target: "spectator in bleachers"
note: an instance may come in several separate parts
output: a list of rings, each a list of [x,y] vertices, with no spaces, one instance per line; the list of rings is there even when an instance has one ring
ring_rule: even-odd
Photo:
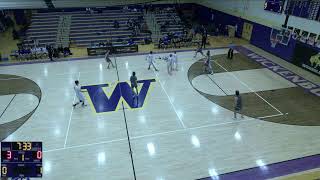
[[[148,44],[152,43],[152,41],[150,37],[145,37],[144,40],[144,44]]]
[[[168,46],[171,42],[171,40],[168,35],[167,35],[163,37],[163,46],[161,47],[166,48],[168,47]]]
[[[14,22],[9,15],[5,15],[5,19],[3,20],[5,20],[5,24],[7,27],[11,27],[14,26]]]
[[[142,15],[138,17],[138,23],[142,23],[143,21],[143,16]]]
[[[0,32],[4,32],[5,31],[5,27],[1,21],[0,23]]]
[[[130,18],[127,22],[128,29],[130,30],[134,29],[133,24],[133,20],[131,19]]]
[[[171,31],[167,33],[167,36],[169,40],[173,39],[174,37],[173,31],[172,33]]]
[[[128,6],[124,6],[123,9],[124,12],[128,12],[129,11],[129,7]]]
[[[71,55],[72,55],[72,54],[69,47],[65,47],[63,50],[64,57]]]
[[[217,27],[215,27],[214,35],[217,36],[219,35],[219,28]]]
[[[188,31],[185,27],[183,30],[183,36],[187,36],[188,35]]]
[[[165,13],[170,12],[171,8],[169,7],[168,7],[163,10],[167,12]]]
[[[104,42],[100,42],[99,45],[99,47],[105,47],[106,46]]]
[[[94,10],[91,8],[86,8],[86,14],[94,14]]]
[[[139,35],[140,33],[140,24],[135,24],[134,29],[134,31],[135,35]]]
[[[52,47],[53,53],[53,57],[55,58],[59,58],[59,53],[58,48],[56,48]]]
[[[224,26],[224,31],[223,35],[226,36],[228,36],[228,27],[226,26]]]
[[[118,21],[116,20],[114,20],[113,25],[114,23],[114,28],[118,29],[120,26]]]
[[[218,35],[224,34],[223,33],[223,28],[222,24],[219,24],[218,27]]]
[[[190,32],[190,37],[193,39],[194,38],[196,33],[195,32],[195,28],[193,28],[195,27],[191,28],[189,34]]]
[[[163,38],[159,38],[158,47],[158,49],[162,48],[163,44]]]
[[[34,45],[35,48],[39,47],[39,40],[35,38],[33,39]]]
[[[320,48],[320,37],[318,37],[318,39],[315,44],[316,47],[319,48]]]
[[[86,8],[86,14],[90,14],[90,8]]]
[[[164,25],[166,24],[162,24],[160,27],[160,31],[162,32],[166,32],[167,31],[167,27]]]
[[[61,44],[57,49],[58,53],[63,53],[64,51],[64,49]]]
[[[95,44],[92,40],[90,44],[90,45],[92,48],[95,47]]]
[[[130,38],[128,41],[127,45],[132,46],[130,45],[135,45],[135,43],[133,39],[134,38]]]
[[[149,5],[148,4],[144,4],[143,7],[142,7],[145,13],[146,14],[147,14],[149,9]]]
[[[111,47],[112,46],[112,42],[109,40],[107,40],[105,45],[107,46],[105,47]]]
[[[103,12],[104,11],[100,8],[97,8],[97,10],[98,14],[102,14]]]
[[[241,36],[237,34],[240,33],[238,31],[238,25],[236,23],[234,27],[235,27],[235,37],[239,37]]]
[[[145,33],[149,32],[149,31],[148,27],[146,23],[143,23],[141,27],[141,31]]]
[[[14,28],[12,31],[12,36],[14,40],[19,39],[19,37],[18,33]]]

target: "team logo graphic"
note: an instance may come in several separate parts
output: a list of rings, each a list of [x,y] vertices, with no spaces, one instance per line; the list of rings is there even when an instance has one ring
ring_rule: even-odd
[[[127,82],[120,82],[115,85],[112,93],[106,93],[105,91],[106,87],[109,87],[109,84],[103,84],[87,86],[83,86],[80,88],[86,90],[89,96],[93,106],[96,112],[99,113],[114,111],[118,109],[120,102],[127,105],[128,108],[133,109],[140,108],[143,106],[152,82],[155,82],[155,79],[150,79],[146,80],[141,80],[137,81],[140,89],[136,95],[130,86]]]
[[[320,52],[319,54],[312,56],[311,55],[310,61],[311,65],[315,68],[320,67]]]

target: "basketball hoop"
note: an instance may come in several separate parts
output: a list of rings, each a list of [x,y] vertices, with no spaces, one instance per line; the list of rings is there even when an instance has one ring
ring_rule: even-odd
[[[274,48],[275,48],[278,42],[278,40],[276,39],[270,39],[271,47]]]

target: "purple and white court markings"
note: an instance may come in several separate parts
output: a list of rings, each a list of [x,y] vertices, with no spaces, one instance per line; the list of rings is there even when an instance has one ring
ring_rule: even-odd
[[[259,63],[263,66],[276,73],[293,83],[303,88],[307,91],[319,97],[320,97],[320,86],[309,81],[287,69],[266,58],[261,56],[246,48],[241,46],[236,46],[233,48],[242,54],[245,55],[252,60],[253,60]]]
[[[320,154],[316,154],[318,155],[309,156],[301,158],[291,160],[267,165],[263,165],[256,167],[248,169],[237,171],[219,175],[214,175],[210,177],[199,179],[200,180],[210,180],[214,179],[225,180],[262,180],[279,177],[284,176],[291,174],[302,172],[313,169],[319,168],[320,166]]]

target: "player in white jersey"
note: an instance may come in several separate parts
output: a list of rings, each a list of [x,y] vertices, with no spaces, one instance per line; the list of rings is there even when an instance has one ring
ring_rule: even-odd
[[[167,70],[169,75],[172,75],[173,67],[174,59],[174,55],[172,54],[171,53],[167,59]]]
[[[77,80],[76,79],[74,89],[77,97],[79,100],[80,101],[76,103],[72,105],[74,106],[72,107],[76,107],[79,103],[82,103],[83,108],[85,105],[86,107],[85,100],[83,93],[81,91],[81,86],[79,85],[79,81]]]
[[[146,59],[148,62],[149,63],[148,70],[150,70],[150,66],[152,65],[156,72],[157,71],[159,70],[155,67],[154,63],[154,59],[155,59],[152,51],[149,51],[151,52],[147,55]]]
[[[173,66],[174,68],[172,69],[178,71],[178,58],[176,52],[176,50],[173,55]]]

